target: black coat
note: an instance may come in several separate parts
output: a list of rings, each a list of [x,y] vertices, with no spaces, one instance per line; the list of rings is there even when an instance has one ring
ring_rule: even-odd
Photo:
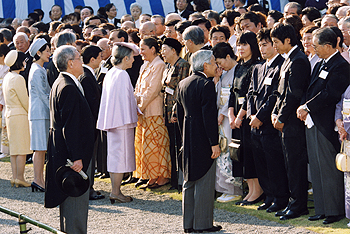
[[[261,134],[267,134],[276,133],[277,130],[273,127],[271,120],[271,113],[277,100],[277,96],[273,93],[278,89],[280,69],[284,59],[281,55],[278,55],[269,67],[266,70],[267,62],[260,65],[256,65],[252,73],[252,77],[246,100],[247,100],[243,105],[243,109],[247,110],[247,119],[250,115],[254,115],[264,124],[258,129],[251,129],[252,133]]]
[[[296,137],[301,135],[299,134],[304,134],[304,123],[297,118],[296,111],[300,105],[303,95],[306,91],[310,80],[311,67],[308,59],[306,55],[297,48],[296,48],[284,62],[282,65],[280,72],[280,80],[277,93],[278,97],[275,106],[272,113],[277,115],[278,120],[284,123],[283,132],[284,136],[289,137]]]
[[[20,72],[19,74],[23,76],[25,80],[27,91],[28,89],[28,78],[30,69],[33,62],[33,57],[30,56],[28,51],[27,53],[25,53],[27,60],[25,70]]]
[[[311,77],[311,82],[306,92],[303,104],[306,103],[308,108],[309,108],[311,117],[316,127],[334,146],[337,151],[341,150],[338,138],[338,133],[334,131],[334,118],[336,105],[340,100],[342,95],[350,83],[350,64],[343,58],[339,52],[338,52],[325,64],[322,70],[328,72],[328,75],[323,80],[320,76],[321,61],[316,64]]]
[[[97,82],[101,90],[102,90],[102,86],[104,78],[107,72],[106,71],[110,70],[113,66],[111,62],[111,55],[105,62],[100,64],[99,69],[98,67],[95,73],[96,73]],[[104,69],[105,68],[107,69]]]
[[[45,204],[45,208],[53,208],[61,204],[67,197],[59,188],[55,179],[55,173],[59,167],[65,165],[68,157],[73,162],[81,159],[83,163],[83,171],[86,172],[92,157],[94,142],[94,132],[93,117],[88,104],[86,100],[74,82],[69,76],[60,74],[58,78],[53,85],[50,95],[50,131],[48,143],[48,149],[47,154],[48,160],[46,168],[46,181]]]
[[[54,64],[52,59],[48,64],[46,68],[48,82],[50,86],[51,88],[53,84],[59,75],[59,72],[55,65]]]
[[[205,175],[215,161],[211,159],[212,151],[211,146],[214,146],[218,144],[218,135],[217,112],[215,86],[213,82],[205,77],[202,73],[196,72],[193,75],[181,81],[178,86],[177,95],[177,114],[180,127],[182,130],[183,145],[182,162],[180,163],[186,181],[196,181]]]
[[[143,61],[141,55],[137,55],[139,56],[134,56],[134,61],[131,68],[127,69],[126,70],[130,77],[131,82],[134,89],[137,82],[139,75],[140,69],[143,64]]]

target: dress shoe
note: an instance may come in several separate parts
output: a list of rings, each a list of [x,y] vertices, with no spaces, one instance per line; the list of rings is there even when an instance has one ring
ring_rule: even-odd
[[[303,215],[305,215],[309,214],[309,211],[307,210],[301,212],[291,211],[293,210],[288,210],[288,212],[284,215],[280,217],[280,220],[287,220],[297,218]]]
[[[270,206],[271,208],[271,203],[264,203],[260,205],[257,209],[258,210],[265,210],[269,208]]]
[[[10,182],[11,184],[11,186],[12,188],[15,184],[15,179],[11,179]]]
[[[133,198],[129,196],[125,196],[119,197],[112,195],[109,196],[111,204],[114,204],[115,202],[120,203],[127,203],[133,201]]]
[[[252,201],[248,201],[248,200],[245,202],[243,202],[239,205],[241,206],[252,205],[257,203],[261,201],[265,198],[265,194],[263,192],[258,198]]]
[[[275,217],[281,216],[285,215],[288,211],[289,210],[289,206],[287,206],[284,210],[280,211],[278,211],[275,213]]]
[[[108,172],[106,173],[105,173],[98,178],[102,179],[110,178],[110,176]]]
[[[34,182],[31,183],[32,192],[36,191],[45,192],[45,189],[36,183]]]
[[[280,205],[276,203],[272,203],[274,204],[272,205],[268,208],[267,207],[266,212],[270,213],[279,211],[285,208],[287,206],[285,205]],[[278,216],[281,216],[285,214],[285,213],[282,214]]]
[[[129,178],[121,183],[121,185],[124,185],[132,183],[135,183],[139,180],[137,178],[130,176]]]
[[[184,233],[193,233],[194,231],[194,229],[192,228],[188,228],[190,229],[184,229]]]
[[[95,200],[104,199],[105,197],[105,196],[101,194],[101,193],[97,191],[92,191],[94,192],[91,192],[89,196],[89,200]]]
[[[25,181],[22,181],[18,179],[15,179],[15,184],[16,188],[21,187],[30,187],[31,185],[31,184]]]
[[[146,179],[139,179],[135,185],[136,188],[142,185],[147,183],[149,181]]]
[[[211,232],[216,232],[221,230],[222,228],[222,227],[218,225],[219,226],[214,226],[210,228],[201,230],[195,230],[192,232],[196,233],[200,233]]]
[[[308,220],[311,221],[316,221],[321,219],[325,219],[325,215],[316,215],[308,217]]]
[[[101,172],[98,173],[93,176],[96,178],[98,178],[104,174]]]
[[[244,203],[248,201],[246,200],[241,200],[243,201],[239,201],[234,204],[237,205],[241,205],[239,204]]]
[[[340,221],[340,220],[344,218],[344,215],[339,215],[335,216],[327,216],[325,220],[324,219],[323,224],[329,224]]]

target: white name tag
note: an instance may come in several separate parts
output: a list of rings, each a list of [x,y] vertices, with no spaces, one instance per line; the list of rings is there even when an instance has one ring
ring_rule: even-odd
[[[172,89],[168,87],[166,87],[165,90],[165,92],[171,95],[175,94],[174,93],[174,89]]]
[[[282,72],[281,74],[281,78],[284,79],[285,79],[285,72]]]
[[[238,100],[238,104],[241,105],[242,105],[244,101],[244,97],[239,97]]]
[[[322,70],[319,75],[320,78],[325,79],[326,79],[327,75],[328,77],[328,72],[323,70]]]
[[[222,87],[221,90],[221,96],[226,96],[230,95],[230,87]]]
[[[264,81],[264,85],[271,85],[272,82],[272,78],[268,77],[266,77]]]
[[[146,87],[146,83],[144,82],[141,83],[141,88],[145,88]]]
[[[104,74],[108,72],[108,68],[104,67],[101,68],[101,73],[105,73]]]

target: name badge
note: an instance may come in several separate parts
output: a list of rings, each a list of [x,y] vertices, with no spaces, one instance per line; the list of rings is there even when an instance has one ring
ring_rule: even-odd
[[[146,87],[146,83],[144,82],[141,83],[141,88],[145,88]]]
[[[267,77],[266,77],[264,81],[264,85],[271,85],[272,81],[273,78]]]
[[[325,79],[326,79],[327,75],[328,77],[328,72],[323,70],[322,70],[319,75],[320,78]]]
[[[230,87],[222,87],[221,90],[221,96],[229,96],[230,94]]]
[[[108,68],[104,67],[101,68],[101,73],[107,74],[106,73],[108,72]]]
[[[285,72],[282,72],[281,74],[281,78],[284,79],[285,79]]]
[[[244,101],[244,97],[239,97],[238,100],[238,104],[241,105],[242,105]]]
[[[168,87],[166,87],[165,90],[165,92],[171,95],[175,94],[174,93],[174,89],[172,89]]]

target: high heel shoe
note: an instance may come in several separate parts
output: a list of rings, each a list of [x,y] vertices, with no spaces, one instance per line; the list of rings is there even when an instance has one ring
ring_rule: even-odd
[[[37,191],[41,192],[45,192],[45,189],[39,185],[34,182],[31,183],[32,192]]]
[[[21,187],[30,187],[31,185],[32,184],[25,182],[27,181],[22,181],[18,179],[15,179],[15,184],[16,188]]]
[[[133,201],[133,198],[129,196],[125,196],[124,198],[120,198],[115,196],[109,196],[111,204],[114,204],[115,202],[120,203],[127,203]]]
[[[15,180],[13,179],[10,180],[11,186],[12,187],[13,187],[15,183]]]
[[[257,203],[261,201],[266,197],[264,193],[262,193],[258,198],[252,201],[248,201],[247,199],[247,201],[240,204],[241,206],[252,205]]]

